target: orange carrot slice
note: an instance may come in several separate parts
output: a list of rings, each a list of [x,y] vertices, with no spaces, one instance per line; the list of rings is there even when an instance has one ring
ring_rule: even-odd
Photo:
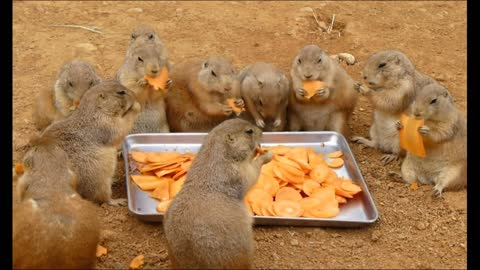
[[[256,188],[248,191],[246,195],[246,201],[251,204],[256,201],[273,201],[273,197],[268,193],[262,189],[258,189]]]
[[[288,158],[283,156],[275,155],[273,158],[273,159],[278,162],[275,164],[282,165],[287,165],[300,171],[302,170],[300,165],[296,162]],[[301,172],[300,172],[301,174],[303,173]]]
[[[238,116],[239,115],[244,111],[245,111],[245,108],[241,108],[237,106],[236,106],[234,101],[236,101],[232,98],[228,98],[230,99],[226,99],[227,104],[231,107],[232,107],[233,112]]]
[[[176,181],[175,181],[170,185],[169,186],[169,194],[170,198],[173,198],[181,189],[186,179],[186,177],[183,177]]]
[[[170,199],[169,186],[169,182],[168,180],[164,180],[160,182],[153,192],[150,193],[150,197],[157,199],[161,201],[165,201]]]
[[[144,263],[144,255],[138,255],[131,261],[130,266],[129,264],[130,269],[140,269],[140,268]]]
[[[335,152],[328,153],[327,156],[329,158],[341,158],[343,156],[343,152],[341,151],[333,151]]]
[[[321,185],[317,182],[313,180],[306,180],[303,184],[302,189],[305,194],[309,196],[312,194],[315,188],[319,188],[320,186]]]
[[[338,202],[338,203],[343,204],[343,203],[347,203],[347,199],[341,196],[336,195],[335,198]]]
[[[147,153],[138,151],[133,151],[129,153],[131,154],[131,156],[134,161],[142,163],[146,163],[147,161]]]
[[[347,192],[348,192],[353,195],[354,195],[362,191],[361,187],[353,183],[352,181],[348,180],[343,180],[341,183],[341,188]]]
[[[75,107],[75,108],[79,106],[79,101],[73,101],[73,105],[72,103],[73,107]]]
[[[310,170],[312,168],[311,167],[308,162],[308,154],[306,149],[302,147],[294,147],[296,148],[291,148],[293,149],[284,156],[289,157],[287,158],[291,159],[298,163],[302,169],[306,170]]]
[[[312,169],[309,174],[310,178],[315,181],[319,183],[321,183],[325,181],[329,175],[329,173],[331,170],[328,166],[321,164],[323,165],[317,165],[314,167]]]
[[[150,152],[152,153],[147,153],[147,161],[153,163],[157,163],[170,162],[175,159],[181,156],[181,154],[176,152]]]
[[[168,71],[166,67],[163,67],[159,76],[155,77],[153,77],[146,75],[144,77],[152,87],[156,90],[164,90],[166,89],[166,85],[168,78]]]
[[[424,125],[424,120],[419,120],[411,118],[404,114],[401,114],[400,120],[403,126],[399,133],[400,146],[408,152],[414,155],[421,157],[425,157],[426,155],[422,137],[418,130],[419,127]]]
[[[298,201],[284,200],[277,200],[273,202],[273,212],[274,210],[276,216],[289,217],[299,217],[302,215],[303,211],[302,207]]]
[[[299,202],[301,206],[304,211],[308,211],[310,209],[314,208],[318,208],[321,204],[321,200],[317,198],[313,197],[304,197]]]
[[[303,215],[306,217],[324,218],[328,218],[336,216],[340,211],[337,200],[335,196],[335,188],[332,186],[328,186],[324,187],[316,188],[312,196],[313,198],[317,198],[321,203],[313,207],[306,210]]]
[[[264,174],[260,174],[259,179],[256,184],[258,184],[262,187],[260,188],[264,190],[268,193],[273,197],[276,194],[280,187],[278,182],[272,177],[268,176]]]
[[[304,81],[303,84],[303,88],[305,89],[306,93],[305,97],[309,99],[313,96],[315,95],[316,91],[325,87],[327,85],[323,82],[318,80],[312,80],[310,81]]]
[[[161,213],[165,213],[167,211],[170,204],[172,200],[168,200],[164,201],[161,201],[161,202],[157,204],[156,211]]]
[[[267,148],[269,150],[271,150],[273,154],[278,155],[284,155],[290,151],[291,151],[291,147],[290,147],[283,145],[275,145],[277,146],[264,147]]]
[[[342,158],[334,158],[327,162],[327,165],[332,168],[339,168],[343,166],[344,164],[344,162]]]
[[[105,255],[107,255],[107,248],[106,248],[102,246],[97,244],[96,252],[96,256],[97,258],[101,257]]]
[[[286,170],[286,169],[284,168],[288,166],[278,166],[274,167],[274,173],[276,173],[276,176],[290,183],[294,183],[299,184],[303,183],[304,179],[304,175],[300,176],[299,175],[295,175]]]
[[[300,192],[295,189],[291,187],[283,187],[279,189],[275,196],[275,200],[283,200],[300,201],[302,198]]]
[[[131,175],[131,179],[136,183],[139,188],[145,191],[154,190],[155,188],[159,186],[162,181],[162,179],[157,177],[158,176],[138,175]]]
[[[20,175],[24,173],[24,167],[22,163],[16,163],[15,166],[15,173],[18,175]]]

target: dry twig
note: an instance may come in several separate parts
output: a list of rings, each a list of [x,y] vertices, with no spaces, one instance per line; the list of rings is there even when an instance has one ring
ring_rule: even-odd
[[[94,26],[89,27],[85,26],[77,25],[50,25],[48,26],[55,27],[63,27],[78,28],[93,32],[100,34],[102,34],[102,32],[98,30],[98,28]]]

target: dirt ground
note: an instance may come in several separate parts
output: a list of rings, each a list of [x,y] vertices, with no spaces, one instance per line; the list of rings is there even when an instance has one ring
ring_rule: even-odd
[[[36,133],[31,116],[34,97],[40,89],[52,87],[57,72],[63,63],[75,56],[80,56],[94,63],[103,78],[112,78],[123,60],[132,28],[141,22],[154,26],[167,45],[173,63],[192,57],[204,57],[215,54],[230,57],[238,69],[256,61],[272,62],[287,73],[293,58],[300,48],[309,43],[317,44],[332,54],[350,51],[359,61],[352,66],[342,65],[355,80],[360,80],[360,72],[368,56],[379,50],[393,48],[403,50],[421,71],[436,78],[449,88],[462,111],[466,114],[466,2],[378,2],[179,2],[116,2],[112,1],[36,2],[22,1],[13,3],[13,128],[13,161],[19,160],[29,136]],[[410,190],[408,185],[395,181],[386,174],[390,170],[399,170],[399,164],[382,165],[377,151],[350,144],[380,214],[379,220],[369,227],[350,229],[298,227],[255,227],[256,248],[254,266],[260,268],[466,268],[466,191],[447,192],[439,199],[431,197],[431,186],[422,186],[416,191]],[[145,224],[129,214],[126,207],[102,206],[99,210],[105,228],[108,232],[102,244],[108,248],[108,254],[98,260],[97,268],[125,268],[136,255],[145,254],[145,268],[168,268],[170,263],[166,260],[165,238],[160,224]],[[357,105],[351,124],[354,134],[367,136],[371,120],[371,107],[362,96]],[[336,15],[333,35],[318,31],[317,25],[311,11],[307,7],[313,8],[320,22]],[[57,24],[92,25],[102,29],[103,35],[81,29],[49,26]],[[123,179],[114,188],[114,197],[126,197]]]

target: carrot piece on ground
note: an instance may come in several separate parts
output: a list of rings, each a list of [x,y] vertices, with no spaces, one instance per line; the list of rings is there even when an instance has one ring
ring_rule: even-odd
[[[232,107],[233,112],[238,116],[239,115],[244,111],[245,111],[245,108],[241,108],[237,106],[236,106],[234,101],[236,101],[232,98],[228,98],[230,99],[226,99],[227,104],[231,107]]]
[[[276,216],[289,217],[298,217],[302,215],[303,211],[302,207],[298,201],[284,200],[277,200],[273,202],[273,210]]]
[[[414,191],[418,189],[418,183],[417,182],[414,182],[410,185],[410,189]]]
[[[331,159],[331,160],[327,162],[327,165],[332,168],[339,168],[343,166],[344,164],[344,162],[342,158],[335,158]]]
[[[139,269],[144,263],[144,255],[138,255],[133,259],[129,265],[130,269]]]
[[[167,200],[165,201],[161,201],[161,202],[157,204],[156,211],[161,213],[165,213],[167,210],[172,200]]]
[[[320,187],[320,184],[317,182],[313,180],[305,180],[303,184],[302,189],[305,194],[309,196],[313,193],[314,189]]]
[[[343,156],[343,152],[341,151],[333,151],[335,152],[328,153],[327,156],[329,158],[341,158]]]
[[[96,257],[98,258],[102,256],[107,255],[107,248],[106,248],[102,246],[97,244],[96,253]]]
[[[283,200],[300,201],[302,198],[300,192],[295,189],[291,187],[283,187],[279,189],[275,196],[275,200]]]
[[[170,199],[169,185],[169,181],[168,180],[164,180],[160,182],[160,183],[155,189],[154,191],[150,193],[150,197],[157,199],[161,201],[165,201]]]

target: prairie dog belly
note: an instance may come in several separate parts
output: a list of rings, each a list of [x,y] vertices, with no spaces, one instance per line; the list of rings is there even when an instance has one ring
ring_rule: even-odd
[[[329,121],[330,115],[335,109],[334,105],[328,104],[330,105],[323,105],[303,104],[299,106],[298,115],[299,118],[302,123],[303,128],[307,131],[318,131],[325,130],[327,125]]]

